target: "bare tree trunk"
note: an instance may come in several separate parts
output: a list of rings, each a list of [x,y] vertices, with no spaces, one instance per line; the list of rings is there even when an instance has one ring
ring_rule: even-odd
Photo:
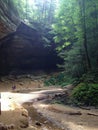
[[[87,70],[91,70],[91,64],[88,52],[87,39],[86,25],[86,13],[84,12],[86,12],[85,8],[86,10],[85,5],[85,0],[82,0],[81,3],[81,13],[82,11],[81,15],[82,14],[81,18],[82,16],[82,20],[83,34],[83,39],[84,39],[83,43],[85,51],[85,56],[87,64]]]
[[[94,33],[94,40],[97,40],[97,36],[96,31],[97,33],[97,28],[98,24],[97,26],[98,22],[98,18],[97,14],[98,16],[97,11],[96,3],[94,3],[93,7],[94,5],[94,8],[95,12],[94,10],[95,15],[94,13],[95,17],[94,16],[95,20],[95,27],[93,31]]]
[[[27,8],[28,8],[27,4],[27,0],[26,0],[26,20],[27,18],[27,13],[28,9]]]
[[[50,3],[50,5],[48,15],[48,22],[51,23],[52,17],[52,6],[53,2],[52,4],[53,1],[51,0]]]

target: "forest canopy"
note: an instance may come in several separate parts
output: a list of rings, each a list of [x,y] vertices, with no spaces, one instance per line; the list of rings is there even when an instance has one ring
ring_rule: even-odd
[[[41,1],[37,0],[9,0],[15,7],[16,8],[17,8],[20,19],[26,22],[27,23],[32,24],[32,22],[37,22],[45,24],[49,24],[53,23],[54,19],[55,11],[58,5],[58,0],[39,0]]]

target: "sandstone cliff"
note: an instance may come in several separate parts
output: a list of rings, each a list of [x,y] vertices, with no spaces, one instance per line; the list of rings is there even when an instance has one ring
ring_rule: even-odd
[[[17,10],[16,12],[14,8],[10,8],[14,6],[12,5],[10,5],[9,0],[0,0],[0,39],[10,33],[16,30],[16,28],[20,22],[18,18]]]

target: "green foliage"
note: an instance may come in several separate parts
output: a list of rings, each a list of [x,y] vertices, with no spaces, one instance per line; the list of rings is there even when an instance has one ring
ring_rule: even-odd
[[[82,0],[66,0],[62,0],[59,3],[59,5],[58,9],[56,13],[56,21],[52,26],[52,27],[54,31],[54,40],[57,44],[57,49],[59,56],[63,58],[64,60],[64,64],[59,67],[63,67],[66,73],[66,74],[76,78],[80,78],[83,74],[98,68],[98,43],[97,45],[98,39],[98,1],[96,0],[90,1]]]
[[[76,105],[80,105],[93,106],[98,106],[98,84],[94,84],[88,83],[90,84],[82,83],[80,84],[75,88],[74,89],[72,93],[72,97],[70,98],[72,98],[72,102],[76,104]]]
[[[97,70],[93,70],[85,74],[84,73],[80,79],[80,82],[91,83],[98,83],[98,70],[96,69]]]
[[[22,21],[26,22],[27,24],[32,25],[32,22],[37,22],[41,24],[44,24],[44,26],[51,26],[51,24],[54,20],[54,15],[56,8],[56,0],[50,0],[52,1],[46,0],[40,0],[42,1],[36,0],[8,0],[12,2],[10,3],[14,3],[15,6]]]
[[[60,46],[57,48],[61,48],[60,47],[62,48],[57,50],[61,51],[65,48],[71,44],[73,43],[71,42],[75,40],[74,30],[75,32],[75,25],[77,21],[76,18],[77,20],[77,15],[75,14],[78,14],[78,6],[76,6],[77,4],[78,3],[74,0],[74,2],[71,0],[66,0],[66,3],[65,0],[59,1],[59,4],[60,2],[59,6],[56,16],[56,23],[53,24],[52,27],[56,35],[55,37],[54,35],[54,41],[57,43],[61,43],[57,45]],[[75,5],[75,9],[74,7]]]
[[[44,81],[44,84],[47,86],[56,85],[56,78],[54,77],[50,77],[50,78]]]
[[[75,80],[70,77],[66,76],[64,72],[63,72],[61,73],[60,73],[54,76],[52,76],[48,79],[44,81],[46,82],[44,82],[46,86],[57,85],[57,86],[66,87],[66,85],[70,84]]]
[[[84,54],[83,47],[80,46],[76,44],[70,49],[65,51],[60,52],[59,55],[61,57],[64,59],[64,65],[61,65],[61,67],[63,67],[67,75],[69,75],[74,78],[75,77],[79,78],[79,77],[83,76],[82,75],[85,71],[84,67],[85,69],[85,61],[83,61],[83,56]]]

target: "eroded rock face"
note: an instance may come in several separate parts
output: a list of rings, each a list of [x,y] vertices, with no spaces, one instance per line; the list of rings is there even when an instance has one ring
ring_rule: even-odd
[[[0,39],[10,33],[16,30],[16,28],[19,24],[20,22],[18,18],[17,14],[14,10],[13,12],[13,9],[11,9],[8,1],[6,0],[0,0]]]
[[[46,70],[53,68],[56,68],[56,64],[60,62],[61,60],[57,55],[55,49],[55,47],[53,46],[48,47],[44,47],[44,45],[42,42],[42,40],[40,34],[35,28],[31,28],[23,23],[20,24],[20,25],[14,33],[10,34],[2,39],[1,38],[0,53],[0,72],[3,73],[10,72],[16,70],[20,71],[20,70],[24,71],[29,70],[29,71],[38,69],[41,70],[41,69]]]

